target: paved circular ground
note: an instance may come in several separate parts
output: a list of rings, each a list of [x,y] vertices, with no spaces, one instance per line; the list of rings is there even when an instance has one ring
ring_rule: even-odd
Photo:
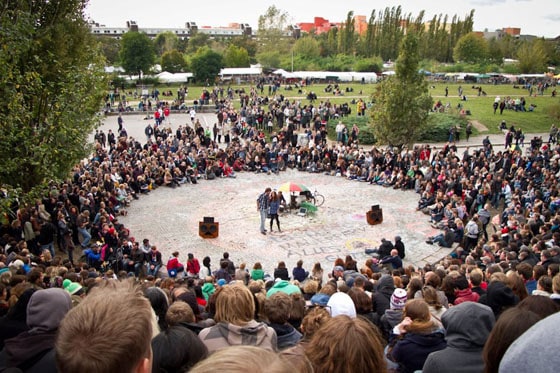
[[[271,273],[279,261],[284,260],[291,269],[299,259],[303,259],[305,268],[310,268],[318,260],[324,268],[330,269],[335,258],[352,255],[361,265],[368,256],[364,253],[364,249],[378,246],[382,237],[393,240],[396,235],[401,235],[407,251],[405,262],[419,266],[437,261],[448,254],[449,250],[425,243],[426,237],[437,232],[429,225],[427,216],[415,210],[419,196],[410,190],[405,192],[322,174],[311,174],[289,169],[277,175],[271,175],[240,172],[235,179],[200,180],[197,185],[187,184],[174,189],[161,187],[133,202],[128,209],[129,215],[120,219],[131,231],[132,236],[139,240],[147,238],[163,252],[165,261],[173,251],[178,250],[182,261],[186,260],[187,253],[192,253],[201,260],[205,256],[212,258],[212,268],[216,269],[223,252],[228,251],[236,264],[245,262],[250,269],[256,261],[262,262],[264,270]],[[326,200],[316,213],[301,217],[295,213],[286,213],[280,216],[282,234],[275,231],[263,236],[259,230],[260,220],[256,205],[257,196],[267,187],[277,188],[283,183],[290,181],[303,184],[324,195]],[[213,239],[204,239],[199,236],[199,223],[205,217],[213,217],[219,224],[219,236]],[[147,123],[142,116],[124,116],[125,126],[129,134],[143,140],[143,130]],[[382,208],[384,220],[382,224],[368,225],[365,214],[377,203]],[[191,122],[184,115],[172,116],[172,128]],[[116,117],[108,117],[103,128],[105,132],[109,129],[116,130]],[[199,114],[201,122],[213,125],[216,116]]]

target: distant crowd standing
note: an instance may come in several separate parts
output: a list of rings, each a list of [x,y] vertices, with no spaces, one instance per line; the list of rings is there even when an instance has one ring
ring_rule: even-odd
[[[118,137],[107,135],[107,145],[100,136],[93,158],[76,166],[67,182],[50,185],[50,195],[31,206],[17,206],[3,227],[0,258],[0,335],[3,342],[0,365],[25,371],[108,371],[186,371],[200,361],[194,372],[222,368],[231,371],[249,361],[276,367],[281,371],[360,372],[381,371],[505,371],[515,365],[518,371],[551,371],[558,363],[552,349],[559,336],[548,325],[558,317],[560,225],[558,187],[560,148],[552,137],[547,144],[532,144],[524,153],[516,146],[497,151],[487,138],[482,148],[460,154],[452,142],[440,150],[424,146],[399,152],[392,148],[363,150],[352,133],[335,144],[327,144],[324,121],[337,115],[335,106],[324,102],[309,108],[276,96],[267,102],[253,91],[240,96],[244,106],[237,112],[225,99],[218,115],[219,130],[216,135],[196,121],[172,131],[164,125],[153,126],[145,144],[126,135],[124,121]],[[308,272],[299,261],[291,274],[283,261],[273,271],[255,263],[250,271],[243,262],[237,265],[225,253],[217,269],[212,267],[209,256],[200,261],[191,254],[183,265],[177,251],[164,263],[159,249],[147,239],[138,242],[118,220],[132,201],[160,186],[176,187],[243,171],[278,172],[288,167],[344,177],[351,180],[420,193],[418,209],[429,215],[430,222],[444,233],[427,240],[449,247],[460,244],[450,256],[437,265],[420,268],[403,265],[396,247],[381,261],[373,257],[359,264],[350,257],[337,259],[328,275],[317,264]],[[522,365],[507,347],[529,346],[534,333],[545,333],[547,358],[528,353]],[[267,142],[259,117],[264,112],[276,128]],[[298,131],[306,134],[303,142],[298,139]],[[220,148],[221,133],[227,146]],[[252,345],[258,349],[231,346]],[[131,328],[131,318],[139,325]],[[261,203],[256,203],[262,218]],[[165,264],[167,276],[161,276]]]

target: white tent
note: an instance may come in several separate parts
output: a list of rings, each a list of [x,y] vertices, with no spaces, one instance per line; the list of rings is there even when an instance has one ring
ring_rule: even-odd
[[[377,74],[374,72],[348,72],[326,71],[300,71],[288,72],[282,69],[278,69],[272,73],[276,75],[280,75],[284,78],[318,79],[322,79],[323,80],[336,78],[340,81],[345,82],[353,82],[351,81],[360,82],[363,77],[364,78],[364,82],[373,83],[377,81]]]
[[[252,75],[261,75],[262,73],[262,68],[260,67],[249,67],[247,68],[225,68],[221,69],[220,74],[220,76],[224,77],[225,76],[231,76]]]
[[[156,75],[156,76],[161,83],[178,83],[187,82],[189,78],[193,78],[193,73],[171,73],[169,72],[165,71]]]

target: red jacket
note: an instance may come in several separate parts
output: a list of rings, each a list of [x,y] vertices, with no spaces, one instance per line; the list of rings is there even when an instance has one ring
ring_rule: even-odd
[[[186,264],[187,264],[186,269],[187,267],[187,273],[193,274],[194,275],[198,275],[198,274],[200,271],[200,265],[198,259],[194,258],[192,260],[188,260]]]
[[[182,267],[178,259],[179,258],[173,257],[169,259],[166,266],[168,270],[176,269]]]
[[[473,291],[469,288],[465,289],[456,291],[456,298],[454,302],[454,306],[459,304],[467,301],[478,302],[480,295],[477,293],[471,292]]]

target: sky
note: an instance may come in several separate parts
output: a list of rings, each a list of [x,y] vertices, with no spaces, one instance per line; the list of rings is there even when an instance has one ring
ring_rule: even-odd
[[[411,13],[414,18],[421,10],[425,10],[424,20],[430,20],[434,15],[447,14],[450,20],[454,14],[463,20],[471,9],[475,9],[474,22],[474,31],[492,31],[506,27],[514,27],[521,28],[521,34],[525,34],[548,37],[560,36],[560,0],[402,0],[398,1],[384,0],[369,1],[365,0],[328,0],[318,1],[284,0],[273,1],[265,0],[214,0],[208,1],[166,0],[159,2],[151,0],[120,1],[115,0],[89,0],[85,13],[86,17],[108,27],[125,27],[127,21],[136,21],[140,28],[181,28],[189,21],[195,22],[198,26],[226,26],[230,23],[247,23],[256,30],[259,16],[264,14],[272,4],[289,15],[291,23],[313,22],[314,17],[322,17],[332,22],[344,22],[349,11],[353,11],[355,15],[365,15],[368,20],[373,10],[377,12],[386,8],[400,5],[404,14]]]

